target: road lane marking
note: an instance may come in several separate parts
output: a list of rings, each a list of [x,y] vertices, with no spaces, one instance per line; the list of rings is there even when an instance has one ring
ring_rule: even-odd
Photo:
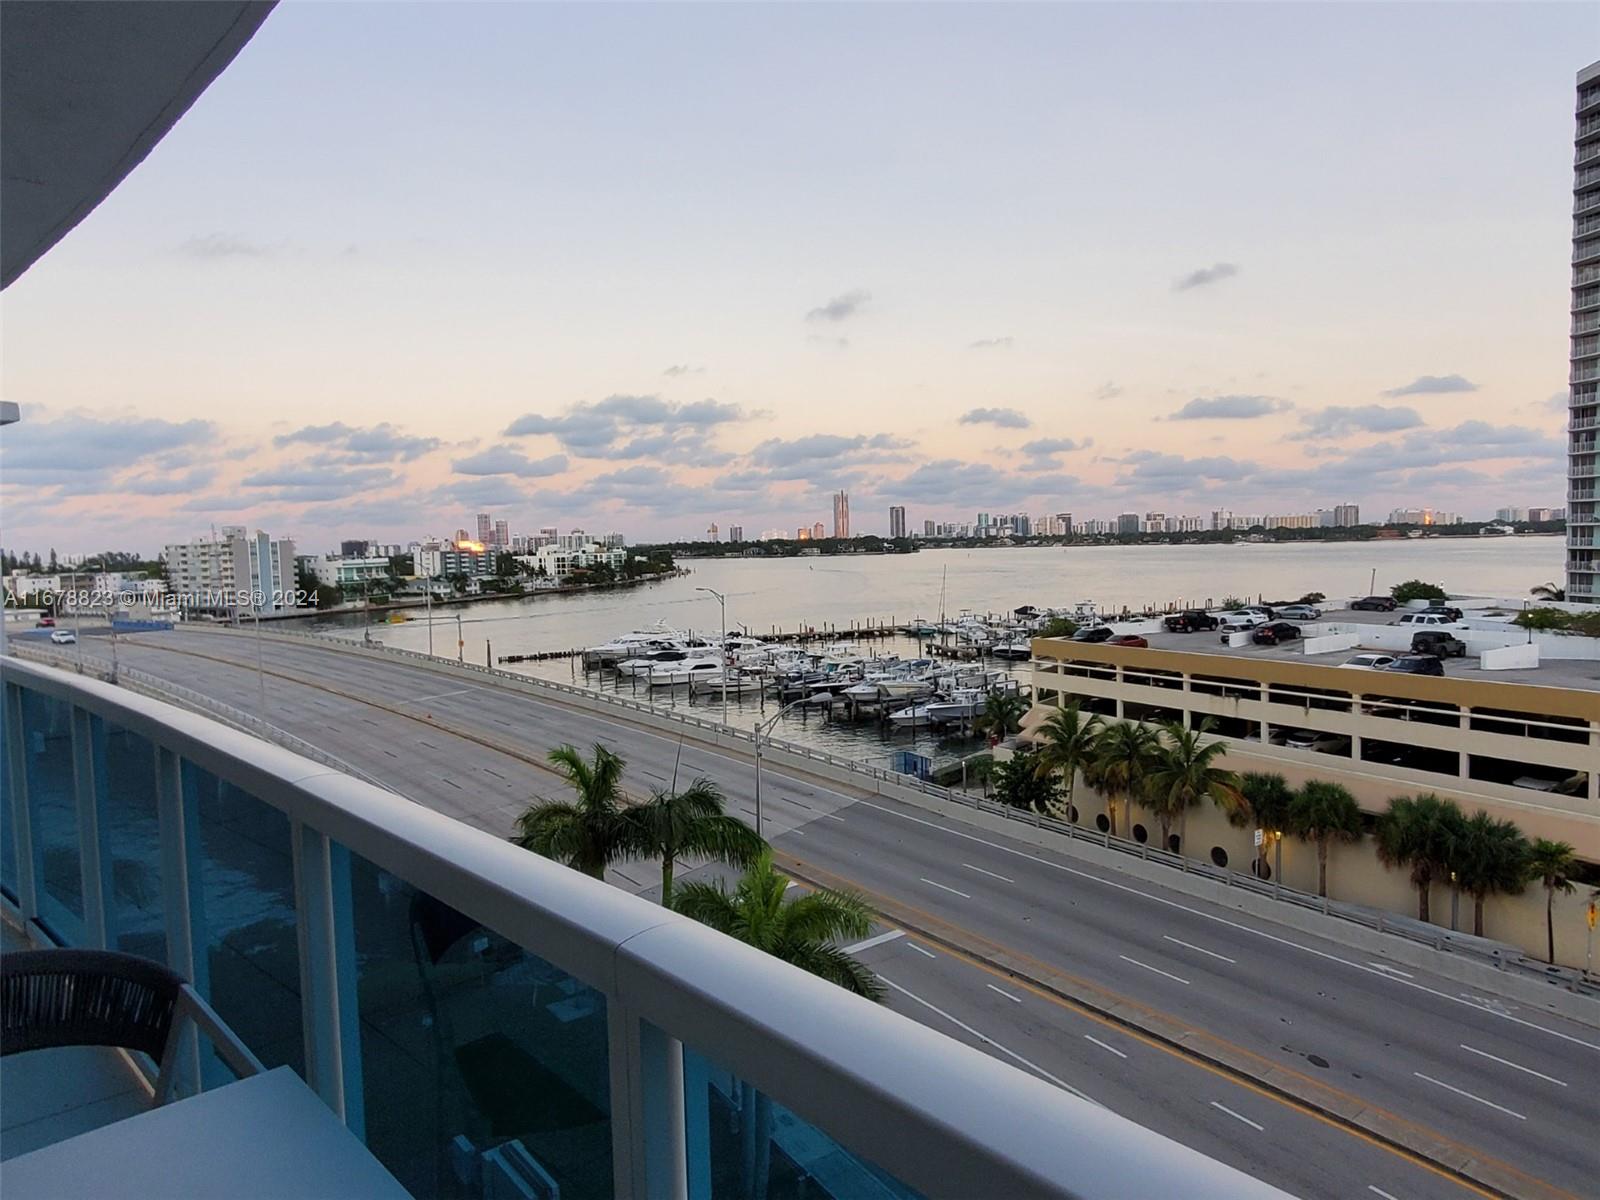
[[[937,958],[938,956],[932,952],[927,950],[913,941],[906,943],[910,948],[930,958]]]
[[[1118,955],[1120,959],[1133,965],[1139,966],[1147,970],[1174,980],[1182,984],[1188,985],[1189,981],[1160,969],[1124,955]]]
[[[1084,1038],[1105,1050],[1112,1053],[1120,1058],[1126,1059],[1129,1056],[1124,1052],[1093,1036],[1085,1034]]]
[[[940,889],[970,900],[971,895],[939,883],[925,877],[919,877],[920,881]]]
[[[1018,1004],[1022,1003],[1021,998],[1011,994],[998,987],[993,984],[985,984],[987,988]]]
[[[1419,1072],[1413,1072],[1414,1076],[1423,1080],[1521,1120],[1527,1120],[1524,1115],[1511,1110],[1456,1087]]]
[[[893,989],[947,1020],[980,1041],[1033,1071],[1040,1076],[1083,1100],[1101,1106],[1093,1098],[1019,1054],[963,1022],[957,1018],[918,996],[879,973],[878,978]]]
[[[961,866],[978,873],[1008,883],[1015,883],[1014,879],[999,874],[971,864],[963,862]]]
[[[1460,1048],[1511,1068],[1519,1070],[1562,1087],[1569,1086],[1566,1082],[1481,1050],[1463,1043]]]
[[[1163,939],[1186,948],[1235,965],[1238,960],[1167,935],[1163,935]]]
[[[1408,980],[1413,978],[1413,976],[1387,964],[1369,961],[1370,966],[1377,969]]]
[[[1264,1132],[1264,1127],[1260,1124],[1215,1101],[1211,1101],[1210,1106],[1219,1110],[1239,1121],[1250,1126],[1259,1132]]]
[[[402,703],[414,704],[467,693],[479,690],[474,687],[464,687],[459,689],[428,695],[406,698]]]
[[[843,952],[854,954],[904,936],[905,931],[901,929],[894,929],[858,942],[843,948]]]
[[[821,814],[826,818],[841,822],[845,821],[846,819],[834,813],[829,812]]]
[[[1410,980],[1403,980],[1374,968],[1257,928],[1108,879],[1094,873],[1056,862],[921,818],[864,799],[856,801],[859,805],[966,840],[1154,902],[1272,942],[1298,949],[1311,955],[1373,975],[1454,1003],[1461,1004],[1599,1052],[1600,1043],[1593,1042],[1510,1015]]]
[[[1398,1200],[1393,1195],[1373,1185],[1368,1185],[1368,1190],[1383,1198],[1383,1200]]]

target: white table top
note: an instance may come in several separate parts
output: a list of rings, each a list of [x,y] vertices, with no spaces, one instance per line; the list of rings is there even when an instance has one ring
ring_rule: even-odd
[[[8,1200],[90,1200],[182,1197],[187,1200],[328,1200],[412,1200],[409,1194],[289,1067],[279,1068],[190,1097],[0,1163],[0,1188]]]

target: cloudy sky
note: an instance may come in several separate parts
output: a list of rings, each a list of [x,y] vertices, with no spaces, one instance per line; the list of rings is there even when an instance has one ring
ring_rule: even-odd
[[[1354,500],[1369,514],[1406,503],[1486,515],[1501,504],[1561,504],[1574,75],[1600,43],[1600,6],[1574,5],[628,6],[297,4],[290,0],[122,188],[0,299],[4,392],[26,415],[0,436],[6,547],[146,550],[221,523],[255,523],[320,550],[344,536],[447,534],[484,509],[522,530],[553,523],[668,538],[741,523],[748,533],[826,518],[828,491],[848,487],[858,531],[887,531],[887,505],[903,502],[913,523],[1008,511],[1299,511]]]

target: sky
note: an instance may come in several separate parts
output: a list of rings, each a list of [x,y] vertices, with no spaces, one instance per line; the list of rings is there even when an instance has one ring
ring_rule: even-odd
[[[553,524],[653,540],[831,522],[830,491],[849,490],[855,532],[887,532],[889,504],[905,504],[911,527],[988,512],[1292,513],[1356,501],[1367,518],[1425,505],[1483,518],[1502,505],[1562,505],[1574,74],[1600,51],[1600,7],[1592,4],[778,5],[314,4],[285,0],[225,73],[110,198],[0,297],[0,386],[25,417],[0,435],[0,493],[7,550],[152,550],[227,523],[260,526],[315,553],[348,538],[447,536],[485,510],[522,532]]]

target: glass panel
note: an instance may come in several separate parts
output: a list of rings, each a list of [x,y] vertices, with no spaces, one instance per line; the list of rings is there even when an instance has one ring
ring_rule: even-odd
[[[564,1200],[601,1200],[613,1196],[607,1014],[604,996],[553,965],[500,937],[353,853],[351,867],[366,1140],[370,1149],[413,1195],[470,1198],[553,1194],[552,1182]]]
[[[71,729],[71,705],[27,688],[22,691],[25,765],[34,849],[40,919],[69,944],[81,944],[84,937],[81,867],[75,797]]]
[[[19,888],[13,817],[13,797],[17,790],[17,784],[10,773],[12,767],[8,724],[12,708],[6,697],[12,689],[7,687],[0,696],[0,890],[14,903],[18,902]]]
[[[304,1074],[304,1053],[290,824],[284,813],[186,761],[182,773],[187,798],[197,806],[201,852],[201,899],[195,924],[197,944],[204,939],[204,976],[195,982],[223,1019],[268,1068],[286,1064]],[[207,1052],[206,1086],[214,1086],[234,1078],[225,1065]]]
[[[147,739],[94,718],[95,739],[102,750],[105,775],[101,821],[105,824],[105,846],[111,857],[112,889],[108,914],[113,948],[166,963],[167,959],[160,874],[161,849],[157,806],[154,746]]]
[[[684,1046],[685,1111],[690,1195],[720,1200],[813,1200],[817,1197],[917,1200],[922,1194],[848,1150],[820,1130],[690,1047]]]

